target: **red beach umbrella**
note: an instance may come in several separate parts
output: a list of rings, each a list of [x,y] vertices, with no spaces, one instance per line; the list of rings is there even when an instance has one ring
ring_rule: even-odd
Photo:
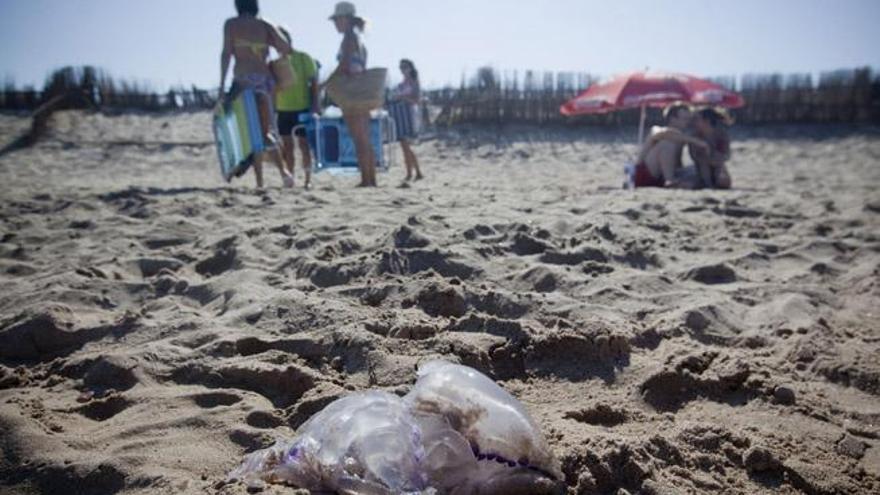
[[[714,105],[729,108],[738,108],[745,105],[744,99],[736,93],[715,83],[686,74],[649,72],[636,72],[616,77],[607,83],[594,85],[562,106],[560,110],[563,115],[571,116],[589,114],[599,114],[634,108],[642,108],[642,122],[640,126],[640,143],[643,135],[645,111],[647,107],[661,107],[676,101],[682,101],[694,104]]]

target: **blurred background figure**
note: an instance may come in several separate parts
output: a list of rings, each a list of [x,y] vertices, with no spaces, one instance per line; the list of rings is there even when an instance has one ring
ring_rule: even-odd
[[[224,26],[224,40],[221,58],[221,71],[220,92],[221,98],[225,93],[225,84],[230,62],[234,58],[234,71],[233,88],[250,88],[256,93],[260,113],[261,126],[270,145],[269,153],[280,171],[285,187],[294,187],[293,177],[286,169],[281,155],[278,149],[278,141],[274,131],[274,80],[268,63],[269,47],[273,47],[281,54],[290,54],[291,50],[290,44],[285,41],[275,27],[259,17],[259,9],[257,0],[234,0],[238,16],[227,20]],[[258,188],[263,188],[262,160],[264,154],[256,154],[253,164]]]
[[[420,119],[418,118],[421,95],[421,89],[418,70],[410,59],[402,59],[399,67],[404,79],[394,90],[392,96],[391,114],[395,121],[406,167],[406,181],[412,180],[414,174],[415,180],[421,180],[423,176],[420,170],[418,160],[411,146],[411,140],[417,138],[419,129]]]
[[[728,189],[732,188],[732,181],[727,164],[731,157],[730,137],[726,129],[733,124],[733,120],[727,111],[721,108],[713,107],[701,108],[695,113],[693,124],[695,136],[708,144],[708,148],[689,145],[689,152],[699,172],[700,184],[703,188]]]
[[[295,153],[295,147],[299,147],[305,178],[304,188],[309,189],[311,184],[312,159],[304,124],[312,115],[319,113],[319,86],[317,80],[318,66],[316,62],[309,54],[295,50],[291,47],[292,53],[288,58],[295,76],[293,85],[277,92],[275,99],[279,132],[281,134],[283,154],[290,173],[294,174],[296,158]],[[290,46],[291,40],[290,32],[283,28],[278,28],[281,33]]]
[[[697,173],[693,167],[686,170],[683,165],[682,157],[685,144],[695,148],[708,149],[707,143],[698,138],[691,136],[688,132],[693,122],[693,111],[691,106],[681,101],[667,106],[662,113],[667,126],[653,127],[640,152],[632,180],[633,187],[659,187],[692,189],[696,187]]]
[[[337,58],[339,64],[329,79],[360,74],[366,71],[367,63],[367,51],[361,40],[361,35],[367,23],[363,18],[358,16],[354,4],[347,2],[339,2],[330,18],[334,23],[338,32],[344,35]],[[347,108],[341,104],[344,119],[355,145],[361,177],[360,187],[377,187],[376,170],[376,158],[369,138],[370,124],[370,110],[362,108]]]

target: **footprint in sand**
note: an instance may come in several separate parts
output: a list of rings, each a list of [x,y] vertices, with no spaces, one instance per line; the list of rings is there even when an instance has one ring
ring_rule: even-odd
[[[235,394],[223,392],[214,392],[210,393],[199,394],[192,397],[193,402],[200,407],[206,409],[211,409],[224,406],[231,406],[240,402],[241,402],[242,398]]]

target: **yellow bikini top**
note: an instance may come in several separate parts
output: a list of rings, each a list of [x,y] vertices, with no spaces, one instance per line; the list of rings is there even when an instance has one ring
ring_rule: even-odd
[[[235,47],[245,48],[249,48],[258,58],[265,58],[269,47],[268,43],[263,42],[259,42],[241,39],[236,39],[233,43]]]

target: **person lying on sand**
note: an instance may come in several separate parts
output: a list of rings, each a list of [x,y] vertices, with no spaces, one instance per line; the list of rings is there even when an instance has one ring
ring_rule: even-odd
[[[686,133],[693,119],[693,114],[690,106],[683,103],[674,103],[665,108],[663,114],[667,124],[666,128],[657,126],[651,129],[651,134],[642,147],[634,173],[633,182],[635,187],[649,187],[690,188],[694,187],[694,181],[683,174],[682,155],[685,144],[708,150],[708,146],[705,142]]]
[[[274,129],[274,79],[267,61],[270,45],[283,55],[290,54],[292,50],[274,26],[259,17],[258,0],[234,0],[238,16],[227,20],[224,26],[224,39],[221,57],[221,68],[220,95],[224,95],[226,78],[230,62],[234,57],[234,87],[252,89],[257,97],[262,128],[271,147],[268,152],[280,171],[285,187],[293,187],[294,183],[293,177],[286,169],[281,155],[277,147],[278,141]],[[263,187],[262,161],[264,154],[255,154],[253,163],[258,189]]]
[[[707,107],[696,112],[693,124],[696,136],[709,144],[708,148],[698,147],[689,144],[689,153],[696,165],[702,187],[721,189],[731,189],[732,181],[726,163],[731,158],[730,141],[726,128],[732,124],[732,119],[726,111],[719,108]]]

